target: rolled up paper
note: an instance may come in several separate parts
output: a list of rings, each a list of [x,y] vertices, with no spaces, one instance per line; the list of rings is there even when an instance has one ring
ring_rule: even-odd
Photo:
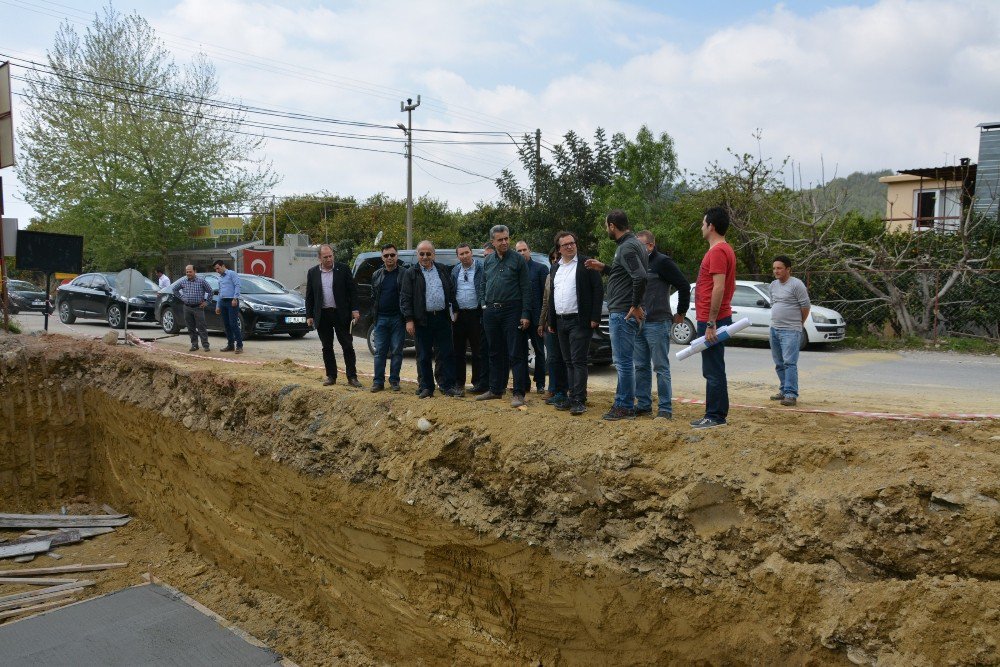
[[[715,344],[707,342],[704,336],[697,338],[687,347],[678,351],[675,355],[676,360],[681,361],[692,355],[699,353],[712,346],[727,340],[740,331],[750,326],[750,319],[745,317],[729,325],[724,326],[717,329],[717,336],[718,340]]]

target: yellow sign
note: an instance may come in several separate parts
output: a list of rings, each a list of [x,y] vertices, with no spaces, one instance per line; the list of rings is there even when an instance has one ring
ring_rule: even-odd
[[[201,226],[196,228],[190,232],[189,237],[195,239],[208,239],[212,238],[211,229],[209,226]]]
[[[212,238],[231,236],[242,236],[244,222],[242,218],[236,217],[212,217],[210,221],[209,227]]]

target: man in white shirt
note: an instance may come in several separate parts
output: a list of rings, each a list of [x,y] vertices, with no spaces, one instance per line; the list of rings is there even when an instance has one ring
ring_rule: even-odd
[[[569,394],[567,400],[553,404],[559,410],[569,410],[571,415],[582,415],[586,410],[589,351],[593,331],[599,324],[602,312],[603,286],[598,272],[587,270],[584,265],[587,258],[578,253],[577,236],[571,232],[564,231],[556,233],[555,242],[562,258],[551,269],[552,290],[547,321],[549,331],[558,334],[559,347],[566,366]]]
[[[156,276],[159,290],[170,286],[171,282],[169,278],[165,273],[163,267],[158,266],[154,270]]]

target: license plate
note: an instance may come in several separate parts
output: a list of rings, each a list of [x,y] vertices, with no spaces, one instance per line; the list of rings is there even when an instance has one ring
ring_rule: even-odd
[[[303,317],[286,317],[284,322],[292,324],[305,323],[307,318]]]
[[[32,303],[33,306],[40,306],[44,305],[44,301],[40,300],[34,300]]]

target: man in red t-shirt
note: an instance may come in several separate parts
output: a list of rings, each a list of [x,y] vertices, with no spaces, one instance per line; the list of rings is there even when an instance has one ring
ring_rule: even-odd
[[[734,251],[724,238],[731,222],[727,210],[721,207],[713,207],[706,211],[701,227],[702,235],[709,244],[709,249],[702,260],[695,288],[695,301],[698,335],[704,335],[708,343],[716,343],[701,353],[703,376],[706,380],[706,407],[705,416],[690,423],[694,428],[701,429],[725,425],[729,407],[728,392],[724,355],[724,344],[718,342],[717,329],[732,323],[731,301],[735,290],[736,259]]]

